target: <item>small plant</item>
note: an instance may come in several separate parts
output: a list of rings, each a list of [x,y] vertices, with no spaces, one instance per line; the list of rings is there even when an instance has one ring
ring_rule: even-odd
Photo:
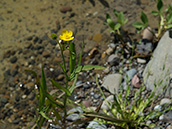
[[[133,128],[137,129],[139,128],[141,129],[146,126],[151,128],[156,126],[156,125],[152,123],[153,124],[146,125],[146,121],[149,120],[154,120],[163,114],[163,113],[168,111],[172,109],[171,105],[167,108],[166,109],[167,105],[164,105],[164,108],[161,108],[164,110],[159,111],[151,109],[153,108],[153,103],[157,98],[161,92],[157,94],[155,92],[159,85],[160,86],[162,84],[163,80],[160,80],[157,85],[155,83],[155,87],[154,89],[148,96],[148,97],[143,96],[142,93],[145,89],[145,86],[142,86],[139,90],[135,90],[134,92],[133,99],[130,99],[131,92],[129,84],[126,90],[125,92],[121,86],[120,93],[118,94],[114,94],[114,101],[113,103],[106,101],[108,102],[106,102],[109,107],[110,111],[103,109],[104,113],[90,112],[85,112],[83,115],[89,118],[91,117],[96,119],[93,119],[101,124],[111,124],[118,128],[129,129]],[[101,90],[101,89],[98,83],[98,79],[96,79],[97,84],[100,90]],[[162,90],[163,91],[166,87],[165,85]],[[102,91],[101,92],[102,96],[104,96]]]
[[[158,29],[158,33],[156,38],[159,40],[163,34],[167,29],[172,28],[172,5],[168,5],[170,6],[164,11],[163,10],[163,1],[161,0],[157,0],[157,11],[153,10],[152,13],[154,16],[158,16],[159,18]],[[141,12],[141,19],[142,23],[140,22],[135,22],[133,25],[138,31],[139,32],[148,26],[148,19],[145,13],[143,12]],[[153,34],[154,32],[150,30]]]
[[[66,117],[70,114],[67,114],[67,105],[71,102],[69,99],[75,88],[76,80],[77,82],[78,74],[82,71],[95,70],[100,69],[104,69],[104,67],[91,65],[81,65],[81,61],[83,48],[84,46],[84,41],[83,44],[82,49],[77,62],[77,55],[75,49],[75,44],[71,41],[74,39],[73,32],[71,31],[63,30],[61,35],[59,37],[62,41],[61,43],[57,40],[57,36],[54,32],[51,36],[52,39],[60,43],[59,44],[63,63],[62,65],[59,61],[59,64],[65,76],[65,86],[60,85],[56,80],[50,79],[50,82],[51,80],[53,86],[62,91],[65,94],[60,95],[60,97],[53,95],[49,94],[47,90],[46,78],[44,73],[43,66],[42,69],[41,80],[39,77],[35,72],[31,70],[26,71],[31,73],[35,76],[36,80],[36,86],[37,84],[39,90],[38,99],[39,100],[37,112],[38,110],[39,114],[39,115],[37,119],[37,125],[39,129],[41,129],[42,126],[45,120],[51,120],[54,124],[59,125],[62,129],[66,129],[67,126],[68,128],[68,124],[66,121]],[[69,68],[67,68],[66,63],[66,61],[63,53],[65,50],[69,51],[69,57],[70,55],[69,64]],[[72,80],[73,84],[69,86],[69,81],[70,83]],[[62,99],[60,98],[62,95]]]
[[[124,18],[124,16],[123,12],[120,12],[120,13],[114,9],[113,11],[115,15],[117,18],[117,23],[114,22],[111,18],[109,14],[106,15],[106,22],[107,20],[106,24],[111,28],[109,31],[117,35],[121,42],[123,43],[123,41],[124,43],[123,38],[121,34],[120,30],[123,30],[123,26],[127,23],[128,19]]]

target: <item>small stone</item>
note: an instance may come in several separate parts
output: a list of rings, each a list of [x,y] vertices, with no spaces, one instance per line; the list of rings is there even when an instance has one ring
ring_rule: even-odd
[[[97,99],[101,96],[99,94],[95,94],[94,97],[96,99]]]
[[[86,107],[87,108],[91,106],[91,101],[85,100],[83,102],[82,100],[82,105]]]
[[[29,41],[33,39],[33,36],[29,36],[25,39]]]
[[[106,111],[110,110],[109,106],[108,106],[107,102],[113,103],[114,101],[114,97],[115,96],[111,95],[110,96],[105,99],[107,100],[104,100],[102,104],[101,109],[105,109]]]
[[[152,123],[149,119],[147,122],[146,120],[146,125],[150,125]]]
[[[120,63],[120,59],[118,55],[114,54],[113,54],[109,56],[107,61],[111,66],[115,66],[119,64]]]
[[[137,75],[133,75],[135,76],[133,77],[131,82],[134,87],[139,88],[140,88],[141,85],[140,80]]]
[[[98,49],[95,47],[93,48],[92,48],[88,54],[89,57],[92,58],[98,53]]]
[[[101,125],[97,122],[95,121],[91,121],[87,127],[89,129],[106,129],[108,128],[104,125]]]
[[[16,55],[15,57],[14,55],[10,60],[11,63],[16,63],[17,59]]]
[[[71,12],[72,10],[73,9],[69,6],[65,6],[61,8],[60,11],[62,13]]]
[[[130,70],[126,72],[126,76],[124,78],[126,82],[128,80],[126,79],[131,80],[137,72],[137,70],[133,68],[134,69],[130,69]]]
[[[64,79],[64,75],[63,74],[60,74],[59,76],[58,74],[57,81],[62,81]]]
[[[143,32],[143,39],[146,39],[152,41],[154,36],[153,35],[153,31],[152,33],[153,30],[149,27],[147,27]]]
[[[168,104],[172,103],[172,100],[171,100],[167,98],[163,98],[160,102],[160,105]]]
[[[44,52],[43,50],[42,56],[46,58],[50,57],[51,55],[51,53],[50,52],[45,50]]]
[[[168,125],[167,128],[168,129],[172,129],[172,125]]]
[[[106,55],[109,55],[113,53],[113,48],[109,47],[105,52],[108,54]]]
[[[118,91],[122,80],[122,78],[121,74],[110,74],[104,77],[102,86],[108,90],[110,91],[108,92],[111,92],[113,94]]]
[[[22,99],[25,99],[27,96],[28,95],[22,95]]]
[[[137,58],[137,62],[141,64],[145,64],[146,62],[146,60],[139,58]]]
[[[156,105],[154,108],[155,111],[161,111],[162,110],[162,106],[160,105]]]

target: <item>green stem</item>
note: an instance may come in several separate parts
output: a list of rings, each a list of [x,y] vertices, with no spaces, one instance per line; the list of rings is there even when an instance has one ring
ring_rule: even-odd
[[[64,66],[65,70],[66,73],[66,64],[63,53],[62,45],[60,44],[59,44],[61,52],[61,54]]]

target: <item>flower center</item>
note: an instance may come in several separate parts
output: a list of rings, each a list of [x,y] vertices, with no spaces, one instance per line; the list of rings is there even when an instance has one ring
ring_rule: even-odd
[[[69,35],[65,35],[65,38],[68,39],[71,37]]]

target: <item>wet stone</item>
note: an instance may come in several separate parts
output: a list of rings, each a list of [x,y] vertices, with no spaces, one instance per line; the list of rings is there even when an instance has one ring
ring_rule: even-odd
[[[17,59],[16,55],[15,57],[14,55],[10,60],[11,63],[16,63]]]

